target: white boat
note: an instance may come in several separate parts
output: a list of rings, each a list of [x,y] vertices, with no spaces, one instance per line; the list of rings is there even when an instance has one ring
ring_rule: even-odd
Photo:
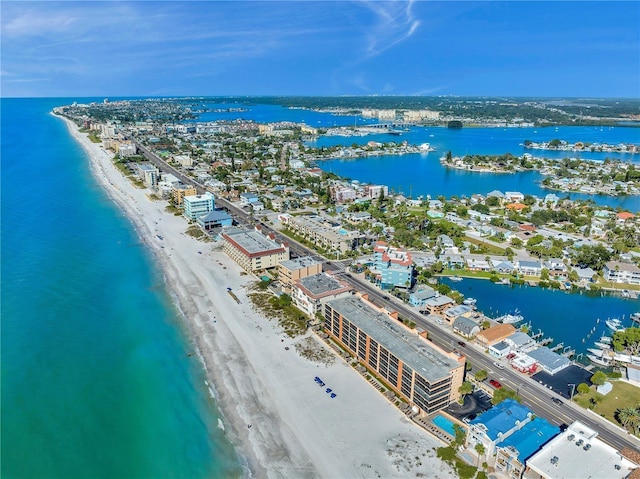
[[[600,342],[608,344],[611,344],[612,340],[612,337],[603,335],[599,340]]]
[[[626,330],[625,329],[622,325],[622,321],[619,319],[615,318],[613,319],[606,319],[605,323],[609,329],[615,332],[622,331]]]
[[[594,342],[595,346],[603,350],[607,350],[611,348],[611,346],[609,343],[599,342]]]
[[[450,277],[450,280],[453,281],[458,282],[463,280],[463,278],[459,276],[454,276]]]
[[[524,320],[524,317],[520,314],[518,310],[515,310],[513,314],[511,313],[505,314],[494,319],[498,322],[505,324],[512,324],[517,323]]]
[[[605,366],[605,367],[610,365],[610,361],[607,360],[590,354],[587,354],[587,358],[593,363],[598,365]]]
[[[637,313],[632,313],[630,316],[630,318],[632,322],[636,322],[640,323],[640,312],[635,312]]]
[[[598,357],[605,358],[610,358],[609,352],[606,350],[591,348],[587,348],[587,352],[588,351],[592,354]]]
[[[465,298],[463,302],[463,304],[471,306],[475,306],[476,304],[476,299],[474,298]]]

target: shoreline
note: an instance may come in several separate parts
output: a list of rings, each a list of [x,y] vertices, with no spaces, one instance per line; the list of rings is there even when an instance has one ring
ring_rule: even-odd
[[[225,432],[237,452],[246,476],[275,478],[294,477],[404,477],[418,474],[445,479],[458,477],[450,468],[436,457],[434,449],[443,444],[415,425],[373,388],[350,366],[335,355],[332,365],[325,365],[304,359],[295,352],[295,345],[305,338],[332,352],[310,332],[301,337],[287,338],[277,325],[255,310],[247,295],[256,278],[245,274],[221,249],[221,242],[203,243],[183,233],[189,226],[185,220],[165,211],[166,200],[153,201],[148,196],[148,190],[136,188],[113,164],[111,154],[89,140],[71,120],[54,114],[65,122],[70,134],[84,148],[93,177],[129,219],[164,274],[165,285],[181,316],[181,322],[196,349],[207,379],[206,388],[213,390]],[[332,400],[313,381],[318,374],[339,394]],[[226,291],[230,286],[242,303],[238,305]]]

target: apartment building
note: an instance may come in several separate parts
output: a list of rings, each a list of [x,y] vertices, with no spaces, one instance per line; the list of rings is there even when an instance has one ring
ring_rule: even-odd
[[[281,284],[283,291],[290,294],[294,283],[298,280],[305,277],[318,274],[322,272],[322,263],[310,257],[302,257],[281,262],[278,266],[278,278]]]
[[[242,228],[229,228],[221,234],[225,242],[223,251],[241,266],[246,272],[254,272],[276,267],[281,262],[289,259],[289,246],[285,243],[276,243],[274,234],[264,234],[259,226],[256,226],[254,230],[246,230]]]
[[[444,408],[461,397],[458,389],[463,381],[465,357],[459,354],[446,352],[422,337],[414,330],[408,328],[398,321],[398,313],[388,311],[375,305],[366,299],[366,295],[347,297],[329,301],[325,305],[324,315],[326,332],[356,357],[358,361],[384,379],[395,392],[424,413],[429,414]]]

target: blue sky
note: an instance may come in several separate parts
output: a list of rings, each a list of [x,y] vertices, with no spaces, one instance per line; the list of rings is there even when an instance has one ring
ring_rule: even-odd
[[[36,2],[1,1],[1,85],[3,97],[23,96],[294,95],[465,95],[616,97],[640,98],[640,2],[572,2],[412,1],[385,2],[372,0],[349,2],[240,1]]]

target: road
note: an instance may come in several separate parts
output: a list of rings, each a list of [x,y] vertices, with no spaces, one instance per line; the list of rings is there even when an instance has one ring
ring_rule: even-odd
[[[414,322],[428,332],[429,339],[445,350],[457,350],[466,356],[475,369],[483,369],[489,372],[489,378],[496,379],[502,384],[516,391],[523,401],[535,414],[546,418],[556,425],[569,424],[576,420],[599,432],[600,439],[619,450],[629,447],[635,450],[640,450],[640,440],[596,414],[586,410],[571,402],[564,401],[561,397],[527,376],[508,367],[500,369],[493,364],[496,359],[487,355],[484,350],[470,343],[463,347],[457,345],[461,338],[444,327],[428,320],[413,308],[386,294],[368,282],[349,274],[345,268],[345,262],[334,261],[329,263],[325,257],[258,221],[242,209],[222,198],[216,198],[216,204],[227,209],[237,222],[249,226],[260,225],[263,231],[274,234],[278,241],[287,242],[294,257],[310,256],[325,262],[325,270],[331,270],[337,273],[357,290],[367,293],[375,304],[396,310],[402,317]],[[206,191],[206,187],[173,167],[134,140],[138,148],[148,160],[164,171],[168,171],[186,184],[194,184],[200,194]],[[562,404],[557,404],[552,401],[553,397],[562,400]]]

